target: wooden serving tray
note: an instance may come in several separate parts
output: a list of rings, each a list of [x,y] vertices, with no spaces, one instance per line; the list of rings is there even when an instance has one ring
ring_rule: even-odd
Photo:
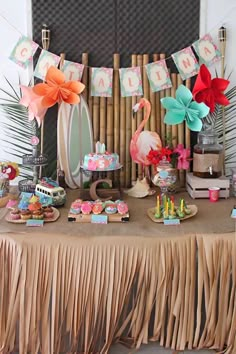
[[[93,214],[85,215],[81,213],[79,214],[73,214],[69,213],[68,216],[68,221],[72,222],[85,223],[91,223],[91,219]],[[129,221],[129,213],[127,213],[123,215],[117,214],[119,213],[112,214],[108,214],[104,212],[98,215],[104,215],[108,216],[108,222],[125,222]]]
[[[155,208],[150,208],[147,210],[147,214],[151,220],[157,223],[163,223],[164,221],[164,219],[162,218],[158,218],[160,219],[155,218],[155,212],[156,208],[154,207]],[[188,205],[188,208],[191,209],[191,214],[189,215],[187,215],[183,218],[175,217],[181,221],[188,219],[196,215],[198,211],[198,209],[196,205]]]
[[[53,222],[57,220],[59,218],[60,214],[59,210],[53,207],[52,208],[54,213],[53,218],[47,219],[43,219],[43,221],[47,223],[48,222]],[[6,215],[5,219],[7,222],[17,224],[24,224],[28,221],[26,220],[21,220],[23,219],[16,220],[12,220],[10,217],[10,212]]]

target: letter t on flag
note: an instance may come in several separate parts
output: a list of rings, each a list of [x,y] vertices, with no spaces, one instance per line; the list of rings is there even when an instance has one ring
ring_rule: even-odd
[[[173,54],[172,53],[172,57],[178,70],[180,74],[182,79],[185,80],[197,74],[199,70],[199,65],[195,56],[190,46],[186,48]]]

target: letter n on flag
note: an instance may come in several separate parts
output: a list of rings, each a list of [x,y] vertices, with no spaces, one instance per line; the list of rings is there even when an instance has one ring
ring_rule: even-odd
[[[123,68],[119,69],[120,78],[121,94],[122,97],[136,96],[140,96],[143,95],[142,82],[140,67],[131,67],[129,68]]]
[[[114,69],[110,68],[100,67],[102,68],[92,68],[91,89],[91,96],[108,97],[112,97],[112,88],[113,74],[113,70]]]
[[[195,56],[190,46],[186,48],[173,54],[172,53],[172,57],[178,70],[180,74],[182,79],[185,80],[197,74],[199,70],[199,65]]]
[[[39,45],[28,38],[24,36],[22,36],[18,41],[12,51],[9,57],[9,59],[13,61],[23,68],[27,68],[27,67],[31,61],[32,63],[34,53],[35,53]]]
[[[203,63],[208,66],[220,60],[221,58],[221,54],[219,50],[215,44],[214,43],[212,37],[208,34],[207,34],[201,38],[193,43],[193,45],[194,49],[199,57],[199,60],[201,64]]]

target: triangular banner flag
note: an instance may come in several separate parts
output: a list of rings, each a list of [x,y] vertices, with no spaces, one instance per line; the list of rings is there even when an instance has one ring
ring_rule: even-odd
[[[166,65],[166,61],[164,59],[162,60],[145,65],[147,74],[150,84],[152,91],[155,92],[166,89],[172,87],[172,84],[169,75],[168,69]]]
[[[18,41],[12,51],[9,57],[9,59],[13,61],[23,68],[27,68],[28,64],[32,62],[34,53],[35,53],[39,45],[28,38],[24,36],[22,36]]]
[[[208,66],[215,62],[219,61],[221,58],[221,54],[219,50],[215,44],[214,43],[212,37],[208,34],[207,34],[201,38],[193,43],[193,45],[194,49],[199,57],[199,60],[201,64],[205,64]]]
[[[140,96],[143,95],[142,83],[141,72],[140,67],[132,67],[128,68],[123,68],[119,69],[120,78],[121,94],[122,97],[136,96]]]
[[[113,69],[109,68],[105,68],[104,67],[100,68],[92,68],[91,89],[91,96],[108,97],[112,97],[112,87]]]
[[[45,50],[42,50],[39,58],[34,72],[34,76],[44,80],[47,72],[50,66],[52,66],[57,67],[60,61],[60,57],[56,55]]]
[[[190,46],[186,48],[173,54],[172,53],[172,57],[178,70],[180,74],[182,79],[185,80],[197,74],[199,70],[199,65],[195,56]]]
[[[64,73],[67,81],[72,81],[70,80],[77,81],[81,81],[82,75],[83,75],[84,65],[79,63],[72,62],[67,60],[65,60],[63,65],[62,70]]]

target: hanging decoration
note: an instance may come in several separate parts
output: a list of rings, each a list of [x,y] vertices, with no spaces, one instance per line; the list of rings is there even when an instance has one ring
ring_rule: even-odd
[[[112,97],[112,87],[113,69],[109,68],[92,68],[91,90],[91,96],[110,97]]]
[[[214,112],[216,103],[225,106],[230,103],[226,96],[222,93],[228,86],[230,82],[228,80],[221,78],[217,78],[211,79],[211,74],[206,66],[202,64],[193,89],[193,95],[194,99],[198,102],[203,102],[210,108],[210,112]]]
[[[215,44],[214,43],[212,37],[211,38],[210,34],[207,34],[202,37],[202,38],[198,40],[193,43],[193,47],[197,54],[198,55],[200,64],[203,64],[210,65],[220,60],[221,60],[221,54],[219,50]]]
[[[185,120],[187,125],[190,130],[195,131],[200,131],[202,128],[202,123],[201,119],[205,117],[209,112],[209,108],[203,103],[198,103],[192,100],[193,96],[190,90],[184,85],[180,85],[176,91],[176,99],[172,97],[167,97],[160,99],[163,106],[167,111],[164,118],[164,123],[171,125],[181,124]]]
[[[142,83],[141,72],[140,67],[132,67],[128,68],[123,68],[119,69],[120,76],[121,96],[124,97],[135,96],[139,96],[143,95]]]
[[[57,67],[60,61],[60,57],[46,50],[42,50],[42,51],[39,58],[34,72],[34,76],[40,79],[45,80],[46,75],[48,70],[51,66]]]
[[[172,87],[172,85],[166,63],[164,59],[159,61],[145,65],[146,70],[152,91],[155,92],[163,90]]]
[[[28,67],[31,62],[32,64],[34,54],[39,46],[38,44],[28,38],[24,36],[21,36],[12,51],[9,57],[9,59],[13,61],[20,66],[24,68]]]
[[[33,92],[37,95],[42,97],[42,105],[47,108],[52,106],[58,103],[65,102],[71,104],[76,104],[80,102],[79,94],[85,89],[85,85],[80,82],[76,81],[71,81],[65,82],[65,75],[58,69],[52,66],[48,70],[46,76],[46,82],[37,84],[33,88]]]
[[[61,70],[65,75],[67,81],[73,80],[76,81],[81,81],[82,75],[83,75],[84,65],[79,63],[72,62],[67,60],[64,60]]]
[[[197,74],[199,69],[199,65],[195,56],[190,46],[186,48],[173,54],[172,53],[172,57],[178,70],[180,74],[182,79],[185,80]]]

